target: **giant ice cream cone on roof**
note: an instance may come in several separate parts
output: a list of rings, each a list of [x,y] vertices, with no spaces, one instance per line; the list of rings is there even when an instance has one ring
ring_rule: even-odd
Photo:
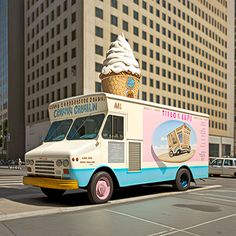
[[[140,80],[140,74],[141,74],[138,62],[135,58],[132,50],[129,44],[125,39],[124,34],[119,35],[116,41],[111,43],[110,49],[108,51],[106,55],[106,59],[104,60],[103,65],[102,71],[100,75],[100,78],[102,82],[102,87],[104,92],[110,93],[123,96],[137,98]]]

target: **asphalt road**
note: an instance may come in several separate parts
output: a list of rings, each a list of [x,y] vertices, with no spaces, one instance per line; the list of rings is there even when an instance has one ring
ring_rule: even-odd
[[[109,203],[101,205],[92,205],[88,202],[87,197],[85,192],[70,192],[66,194],[60,199],[53,201],[49,200],[36,188],[30,188],[21,184],[21,176],[16,174],[9,176],[0,175],[0,236],[12,236],[65,235],[104,235],[121,236],[130,235],[141,236],[166,235],[183,236],[187,235],[218,236],[231,236],[235,235],[236,229],[236,178],[210,178],[205,182],[198,180],[198,188],[193,184],[191,190],[184,192],[176,192],[168,185],[134,187],[115,191],[112,199]]]

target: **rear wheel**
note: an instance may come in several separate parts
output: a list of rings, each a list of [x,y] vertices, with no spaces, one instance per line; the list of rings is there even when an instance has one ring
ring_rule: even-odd
[[[174,182],[173,186],[180,191],[184,191],[188,189],[189,189],[190,185],[191,177],[190,173],[188,169],[182,168],[184,169],[180,169],[177,173],[176,178]]]
[[[174,155],[173,151],[170,151],[169,154],[170,157],[173,157]]]
[[[108,201],[111,197],[113,193],[113,182],[111,176],[106,172],[97,172],[92,178],[89,184],[88,189],[88,197],[91,203],[99,204],[100,203],[104,203]]]
[[[56,198],[60,197],[64,194],[65,190],[56,189],[44,188],[42,186],[41,190],[47,197],[52,198]]]
[[[191,147],[190,145],[187,152],[190,153],[191,151]]]

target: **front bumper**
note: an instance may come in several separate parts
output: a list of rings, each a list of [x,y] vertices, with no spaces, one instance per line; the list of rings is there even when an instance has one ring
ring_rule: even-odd
[[[32,177],[27,176],[23,177],[23,183],[26,185],[30,185],[38,187],[49,188],[53,189],[70,190],[74,190],[79,188],[78,182],[79,181],[75,180],[55,179],[53,178],[33,177]]]

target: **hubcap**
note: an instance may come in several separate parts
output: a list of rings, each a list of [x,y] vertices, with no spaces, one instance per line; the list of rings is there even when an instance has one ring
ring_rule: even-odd
[[[109,180],[105,177],[101,178],[100,178],[96,185],[96,193],[97,197],[101,200],[104,200],[109,196],[110,192],[110,185]]]
[[[180,182],[181,182],[181,186],[185,188],[186,186],[187,188],[188,182],[188,176],[186,174],[182,174]]]

